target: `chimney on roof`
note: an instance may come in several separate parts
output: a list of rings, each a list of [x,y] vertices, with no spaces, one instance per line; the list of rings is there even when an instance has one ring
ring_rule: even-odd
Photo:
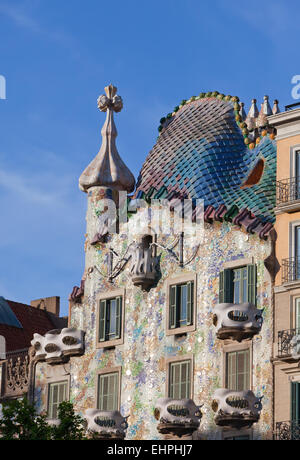
[[[269,103],[269,98],[266,94],[266,96],[264,96],[264,100],[262,104],[261,105],[261,109],[259,114],[257,118],[257,126],[258,128],[262,128],[266,126],[268,123],[267,117],[270,115],[272,115],[272,110]]]
[[[256,121],[259,114],[258,109],[256,103],[257,102],[256,99],[252,99],[252,101],[251,106],[246,119],[246,123],[249,131],[251,131],[256,128]]]
[[[242,101],[240,104],[240,109],[239,114],[242,118],[243,123],[245,121],[247,117],[244,107],[244,103]]]
[[[274,115],[278,113],[280,113],[279,104],[279,102],[276,98],[274,101],[274,105],[272,111],[272,112]]]
[[[49,312],[59,317],[60,313],[60,297],[54,296],[53,297],[43,298],[31,301],[31,306],[35,308]]]

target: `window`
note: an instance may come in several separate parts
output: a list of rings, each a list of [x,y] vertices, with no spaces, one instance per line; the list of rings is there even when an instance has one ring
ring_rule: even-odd
[[[185,399],[185,398],[189,399],[191,396],[191,360],[185,360],[187,361],[176,362],[170,363],[169,368],[169,397],[175,399]]]
[[[192,325],[193,324],[194,294],[194,281],[188,281],[187,283],[172,285],[170,286],[169,301],[169,328],[174,329]]]
[[[104,374],[100,374],[98,378],[98,409],[105,411],[113,411],[119,409],[119,372],[114,372],[112,373]]]
[[[67,392],[68,384],[67,380],[62,382],[54,383],[49,384],[48,403],[48,417],[51,419],[57,419],[58,417],[58,410],[60,403],[67,400]]]
[[[296,298],[295,301],[295,322],[296,334],[300,333],[300,298]]]
[[[224,440],[250,440],[250,436],[248,435],[237,435],[235,436],[229,436],[224,438]]]
[[[300,197],[300,151],[298,150],[296,151],[295,152],[295,174],[296,179],[295,182],[295,199],[299,199]]]
[[[121,338],[122,314],[122,296],[117,297],[108,299],[100,300],[99,311],[99,342],[113,341]]]
[[[4,365],[2,364],[0,364],[0,397],[1,397],[3,392],[3,388],[4,372],[3,373],[4,369]]]
[[[291,420],[294,422],[299,422],[300,420],[300,382],[291,382]]]
[[[246,180],[242,185],[241,188],[251,187],[259,183],[263,175],[264,171],[265,164],[263,159],[259,159],[251,171]]]
[[[291,400],[290,405],[290,409],[291,417],[290,415],[291,423],[291,440],[295,440],[299,439],[299,434],[300,412],[300,382],[291,382],[291,389],[290,396]]]
[[[238,391],[250,390],[250,350],[243,350],[230,352],[226,353],[226,388],[231,390]]]
[[[232,303],[237,304],[249,302],[256,305],[256,277],[257,279],[256,270],[256,265],[252,264],[234,269],[226,269],[221,272],[219,278],[219,303]]]
[[[248,277],[247,279],[248,272],[247,267],[241,267],[243,268],[238,268],[233,270],[233,282],[234,286],[233,291],[233,303],[237,304],[242,303],[246,303],[248,298]]]
[[[294,245],[295,267],[295,271],[294,278],[295,280],[300,278],[300,226],[295,226],[294,231],[295,231],[294,240]]]

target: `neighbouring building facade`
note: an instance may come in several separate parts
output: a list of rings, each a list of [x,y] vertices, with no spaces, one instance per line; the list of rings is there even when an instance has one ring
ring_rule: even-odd
[[[274,396],[275,400],[274,409],[276,439],[300,439],[300,371],[299,367],[300,359],[300,242],[300,113],[299,104],[294,104],[286,107],[287,111],[269,117],[269,122],[277,129],[277,162],[276,205],[275,209],[276,219],[275,227],[277,234],[276,252],[278,264],[274,293],[275,300],[274,309]]]
[[[291,329],[295,323],[279,324],[278,310],[285,321],[284,306],[273,308],[277,297],[291,295],[289,290],[273,289],[281,284],[278,257],[285,257],[284,231],[280,241],[279,220],[275,225],[276,197],[277,162],[276,131],[281,115],[276,100],[272,110],[266,96],[259,111],[254,99],[247,116],[238,98],[217,93],[203,93],[180,104],[161,121],[158,140],[146,159],[137,182],[118,154],[115,142],[117,133],[114,122],[114,112],[120,112],[123,105],[112,84],[98,100],[98,108],[107,114],[103,130],[101,150],[80,177],[79,184],[88,201],[85,249],[85,269],[80,286],[71,292],[68,327],[45,334],[35,334],[32,343],[34,385],[31,396],[41,411],[48,411],[49,419],[56,420],[59,402],[70,398],[77,412],[86,417],[88,430],[97,432],[100,439],[273,439],[276,421],[289,419],[285,408],[277,412],[276,385],[288,385],[289,374],[296,373],[295,364],[274,362],[274,328]],[[275,248],[281,240],[282,249]]]
[[[67,325],[67,318],[63,318],[59,317],[60,309],[60,297],[52,297],[34,300],[28,305],[8,300],[0,296],[0,344],[1,348],[0,361],[0,409],[1,407],[1,402],[29,395],[33,382],[31,382],[32,374],[32,363],[30,350],[31,346],[31,341],[34,333],[44,334],[53,329],[59,329]]]

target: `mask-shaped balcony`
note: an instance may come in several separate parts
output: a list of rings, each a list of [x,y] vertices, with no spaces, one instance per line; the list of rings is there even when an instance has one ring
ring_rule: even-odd
[[[147,235],[142,238],[141,242],[136,243],[135,247],[131,250],[132,261],[131,262],[130,271],[133,283],[135,286],[139,286],[143,289],[148,289],[153,285],[158,274],[157,267],[158,262],[157,257],[153,257],[153,249],[150,243],[151,243],[152,237]]]
[[[240,341],[251,338],[260,332],[263,323],[262,310],[257,309],[253,304],[249,303],[238,304],[222,303],[215,306],[214,311],[213,322],[217,329],[217,337],[222,340],[229,339]]]
[[[63,328],[65,329],[51,330],[43,336],[39,334],[35,334],[31,344],[34,348],[35,354],[34,359],[38,361],[45,361],[50,364],[55,364],[67,361],[71,356],[83,355],[84,351],[84,331],[73,328]]]
[[[89,409],[85,411],[85,418],[87,422],[87,431],[92,438],[107,440],[112,439],[117,439],[121,440],[125,438],[126,434],[126,431],[128,427],[127,418],[122,416],[119,411],[103,411],[96,409]]]
[[[190,435],[197,430],[200,425],[202,414],[199,406],[196,406],[192,399],[186,399],[176,400],[169,398],[162,398],[157,401],[154,413],[155,417],[159,422],[157,429],[162,434],[172,434],[170,435],[181,437],[185,435]]]
[[[236,391],[225,389],[218,389],[213,396],[212,408],[216,414],[215,419],[215,425],[237,429],[250,427],[259,420],[260,412],[262,409],[261,398],[256,397],[251,390],[243,391]]]

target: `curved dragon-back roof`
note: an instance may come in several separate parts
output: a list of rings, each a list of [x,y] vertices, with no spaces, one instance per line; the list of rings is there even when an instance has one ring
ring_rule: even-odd
[[[275,133],[260,121],[259,128],[249,132],[243,116],[244,110],[237,97],[225,96],[218,93],[207,93],[183,102],[174,112],[161,120],[160,134],[156,143],[146,159],[137,182],[136,197],[159,198],[168,198],[175,194],[192,199],[204,199],[205,208],[210,207],[217,208],[224,205],[228,209],[235,205],[239,210],[246,209],[264,222],[274,222],[276,167],[276,156]]]

